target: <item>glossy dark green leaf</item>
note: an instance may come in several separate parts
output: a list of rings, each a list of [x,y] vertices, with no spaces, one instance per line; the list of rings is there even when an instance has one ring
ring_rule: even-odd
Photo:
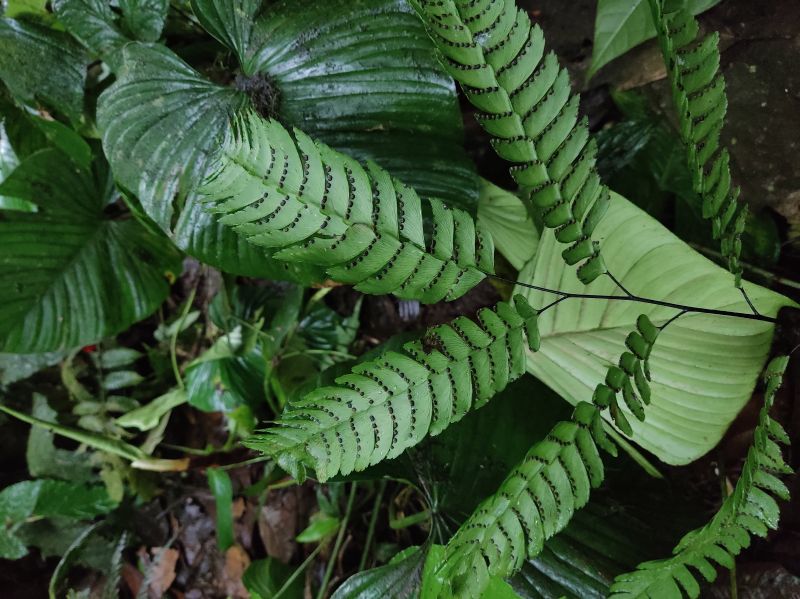
[[[118,0],[122,15],[122,24],[136,39],[146,42],[154,42],[158,40],[163,28],[169,6],[169,0]]]
[[[427,554],[421,547],[413,547],[397,555],[389,564],[359,573],[351,577],[337,589],[331,599],[405,599],[418,596]]]
[[[216,510],[216,521],[217,543],[221,551],[225,551],[234,544],[233,521],[233,495],[231,479],[226,471],[215,468],[209,468],[207,472],[209,486],[214,497]]]
[[[236,53],[245,75],[254,75],[247,60],[255,16],[262,4],[262,0],[191,0],[191,5],[194,13],[205,29],[221,42]]]
[[[405,0],[289,0],[271,5],[257,20],[244,71],[263,74],[279,89],[279,118],[334,147],[359,159],[372,159],[424,195],[436,196],[473,211],[477,200],[477,179],[462,147],[463,134],[453,81],[440,67],[431,43],[421,23]]]
[[[88,519],[99,515],[108,513],[117,506],[109,497],[104,485],[87,485],[64,481],[52,480],[39,480],[40,484],[34,514],[43,517],[62,517],[76,519]]]
[[[8,288],[0,298],[0,341],[5,352],[29,353],[51,351],[84,345],[120,331],[153,312],[168,293],[167,275],[180,273],[180,258],[165,238],[153,233],[134,219],[114,220],[105,216],[106,194],[105,185],[96,183],[91,173],[78,168],[58,150],[47,149],[32,154],[0,186],[0,194],[19,198],[36,204],[38,212],[34,214],[11,212],[0,214],[0,273]]]
[[[232,89],[212,84],[165,47],[130,44],[123,49],[122,66],[119,70],[117,82],[101,95],[98,105],[98,125],[103,135],[103,145],[116,178],[125,187],[136,193],[148,215],[165,230],[169,229],[174,212],[173,203],[177,195],[183,197],[202,177],[208,152],[227,125],[229,117],[244,104],[244,97]]]
[[[461,421],[448,428],[445,432],[408,452],[408,460],[415,477],[420,477],[428,488],[435,488],[432,494],[437,500],[436,510],[459,522],[467,517],[482,499],[495,492],[497,487],[511,469],[525,454],[532,445],[545,436],[556,422],[568,418],[572,408],[557,395],[531,376],[527,375],[510,385],[483,408],[470,413]],[[474,439],[481,439],[481,443],[476,443]]]
[[[265,403],[263,386],[265,367],[264,360],[259,351],[252,351],[243,356],[234,356],[198,362],[189,367],[185,374],[186,390],[188,402],[197,409],[209,412],[229,412],[243,405],[259,406]]]
[[[358,333],[361,302],[359,298],[353,307],[352,313],[348,316],[342,316],[321,302],[314,303],[308,312],[301,320],[298,327],[298,332],[308,347],[318,350],[327,350],[342,353],[346,353]],[[331,360],[325,362],[326,366],[332,364]]]
[[[122,46],[130,40],[119,30],[116,23],[117,17],[111,9],[110,3],[106,0],[53,0],[53,8],[60,22],[64,24],[68,31],[95,55],[101,57],[115,69],[118,65],[119,57],[118,53]]]
[[[2,18],[0,24],[0,78],[14,95],[27,102],[35,104],[40,102],[50,109],[57,111],[76,123],[82,120],[83,110],[84,86],[87,62],[82,48],[66,33],[53,30],[36,22]]]
[[[330,516],[319,512],[311,520],[308,526],[296,536],[296,540],[301,543],[317,543],[332,537],[338,530],[341,523],[339,517]]]
[[[243,575],[242,582],[251,595],[251,599],[272,599],[284,586],[294,571],[294,567],[284,564],[273,558],[267,558],[252,562]],[[302,599],[304,590],[304,580],[302,576],[297,576],[287,588],[282,591],[281,598],[286,599]]]

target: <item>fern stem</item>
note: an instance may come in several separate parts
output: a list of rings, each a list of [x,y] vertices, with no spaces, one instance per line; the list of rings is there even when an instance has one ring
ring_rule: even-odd
[[[708,314],[754,320],[776,324],[777,319],[759,314],[755,314],[691,306],[634,295],[623,296],[599,294],[571,293],[517,281],[496,275],[486,275],[492,278],[511,284],[543,292],[561,296],[563,298],[595,299],[609,301],[628,301],[678,309],[687,313],[693,313]]]
[[[335,542],[334,547],[329,559],[321,586],[315,599],[324,599],[326,595],[337,557],[341,547],[347,527],[348,522],[352,512],[357,488],[357,482],[352,482],[345,514],[340,526]]]
[[[291,575],[273,597],[273,599],[279,599],[292,584],[297,577],[302,573],[319,553],[322,547],[321,543],[314,549],[304,561]]]
[[[381,503],[387,484],[387,480],[381,480],[376,495],[368,527],[367,535],[358,570],[360,572],[365,570],[369,554],[373,539],[380,507]]]

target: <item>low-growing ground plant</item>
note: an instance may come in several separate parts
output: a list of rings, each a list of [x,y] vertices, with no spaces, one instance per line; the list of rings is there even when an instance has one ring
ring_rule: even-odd
[[[745,279],[753,223],[733,176],[724,130],[728,102],[717,33],[702,35],[696,15],[714,2],[637,1],[609,35],[618,3],[600,1],[592,73],[642,39],[656,37],[674,110],[660,120],[634,92],[613,93],[621,123],[593,126],[534,13],[512,0],[118,0],[7,1],[0,24],[0,276],[0,401],[11,465],[0,493],[0,556],[48,574],[23,593],[75,597],[155,596],[476,598],[529,597],[696,597],[727,567],[736,593],[736,558],[752,541],[778,528],[781,502],[788,499],[787,433],[772,410],[798,342],[793,299]],[[706,507],[666,489],[663,473],[705,459],[751,399],[759,411],[741,469],[714,465],[723,488]],[[712,262],[646,210],[649,199],[620,196],[636,167],[687,208],[718,261]],[[482,179],[465,149],[461,111],[481,127],[468,129],[503,168]]]

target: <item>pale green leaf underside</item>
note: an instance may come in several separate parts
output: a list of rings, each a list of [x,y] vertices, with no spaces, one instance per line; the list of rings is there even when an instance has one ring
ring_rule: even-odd
[[[695,314],[681,317],[661,333],[651,356],[653,399],[643,423],[628,413],[636,442],[669,464],[686,464],[712,449],[750,396],[768,355],[774,328],[768,323],[736,318]],[[693,306],[749,312],[731,274],[702,257],[650,216],[615,193],[607,214],[597,229],[607,267],[632,294]],[[624,350],[624,340],[640,313],[647,314],[657,326],[678,313],[675,309],[634,302],[573,299],[566,300],[541,315],[542,350],[528,356],[528,370],[572,403],[589,400],[596,385],[603,380],[608,367]],[[521,272],[519,280],[569,293],[619,294],[609,277],[602,277],[585,287],[564,263],[551,231],[543,234],[537,255]],[[746,291],[761,313],[774,317],[781,306],[792,305],[787,298],[756,285],[744,283]],[[521,288],[533,306],[542,306],[555,299],[553,295]]]
[[[539,240],[539,233],[521,200],[515,195],[481,178],[477,221],[484,226],[491,233],[496,248],[509,262],[515,269],[519,270],[535,255]]]
[[[598,0],[593,53],[589,76],[591,76],[605,65],[634,47],[655,36],[656,32],[652,22],[648,0]],[[688,0],[693,14],[698,14],[714,6],[721,0]]]

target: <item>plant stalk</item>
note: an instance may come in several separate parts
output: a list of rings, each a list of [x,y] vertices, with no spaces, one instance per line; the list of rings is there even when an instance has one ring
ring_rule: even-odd
[[[627,301],[673,308],[688,313],[695,313],[734,317],[750,320],[754,320],[776,324],[777,319],[759,314],[754,314],[683,305],[671,302],[642,297],[631,294],[622,296],[615,295],[572,293],[548,288],[518,281],[496,275],[490,274],[488,276],[507,283],[535,290],[560,296],[565,298],[593,299],[611,301]]]
[[[357,488],[357,482],[352,482],[345,514],[340,526],[335,542],[334,547],[329,559],[321,586],[315,599],[325,599],[335,565],[337,557],[341,547],[347,527],[348,522],[352,512]]]

